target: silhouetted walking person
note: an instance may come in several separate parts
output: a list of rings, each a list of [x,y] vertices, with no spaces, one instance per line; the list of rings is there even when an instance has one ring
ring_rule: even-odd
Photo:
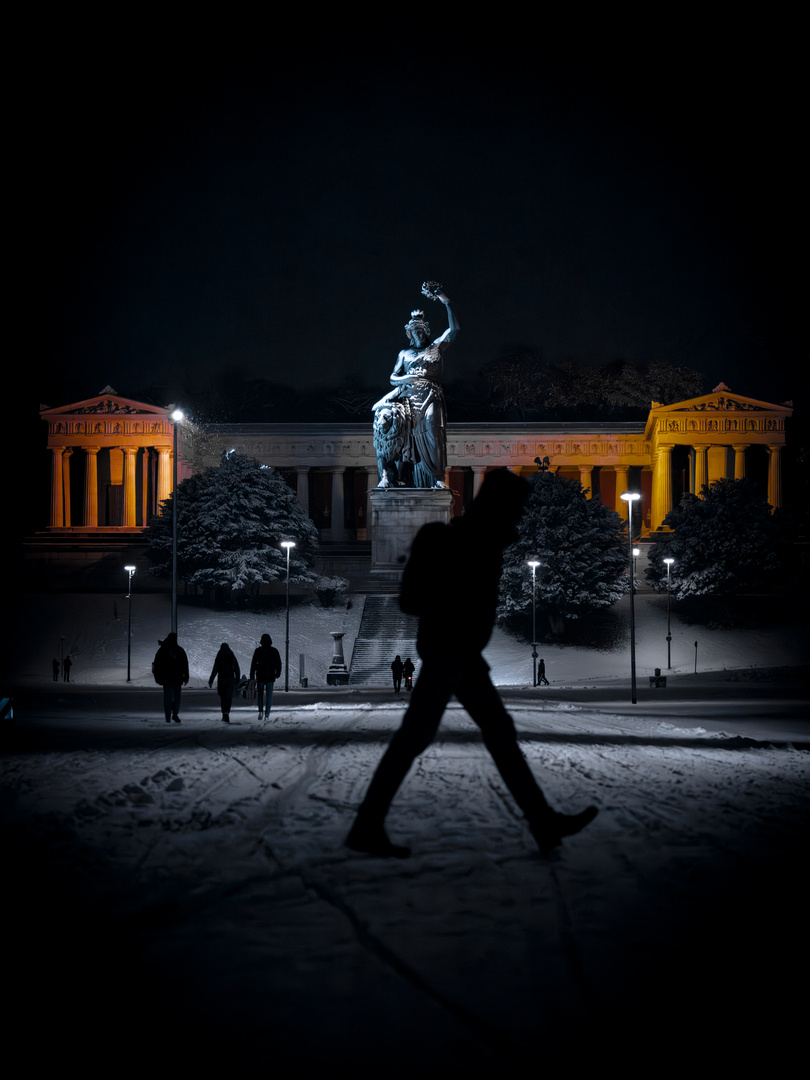
[[[59,681],[60,664],[59,660],[55,657],[52,662],[53,681]]]
[[[162,641],[153,661],[152,669],[156,682],[163,687],[164,711],[166,723],[175,722],[180,723],[179,712],[182,686],[187,684],[189,679],[189,670],[187,654],[177,642],[177,634],[172,632]]]
[[[70,681],[70,672],[72,665],[72,661],[69,655],[64,658],[62,665],[63,671],[63,679],[66,683]]]
[[[415,671],[415,667],[409,656],[405,661],[403,667],[403,673],[405,680],[405,690],[410,693],[412,690],[412,679]]]
[[[393,682],[395,692],[399,693],[401,688],[401,683],[404,666],[399,655],[396,655],[391,667]]]
[[[544,659],[540,658],[538,665],[538,685],[551,685],[545,675],[545,666]]]
[[[215,677],[217,678],[217,691],[221,704],[223,722],[229,723],[229,715],[235,689],[241,674],[237,659],[227,643],[222,643],[220,649],[217,654],[208,684],[211,688]]]
[[[597,815],[595,806],[571,816],[551,810],[519,747],[514,725],[489,677],[489,668],[480,653],[489,640],[495,620],[503,549],[516,539],[515,529],[530,489],[528,483],[504,469],[488,474],[468,514],[447,526],[437,523],[424,526],[417,535],[403,577],[400,604],[403,611],[420,616],[417,645],[422,665],[409,707],[378,766],[346,841],[350,849],[384,856],[407,857],[410,849],[391,843],[383,825],[389,806],[416,757],[432,743],[449,699],[454,694],[479,727],[485,743],[501,775],[526,818],[541,851],[548,852],[565,836],[578,832]]]
[[[260,639],[260,644],[253,654],[250,671],[250,680],[256,679],[258,698],[258,712],[259,718],[268,718],[272,703],[275,681],[281,676],[282,666],[279,651],[272,646],[272,639],[269,634],[264,633]]]

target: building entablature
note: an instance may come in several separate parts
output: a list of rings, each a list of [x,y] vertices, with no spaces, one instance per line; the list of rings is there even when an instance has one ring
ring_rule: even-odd
[[[722,383],[710,394],[670,405],[662,405],[653,401],[644,436],[651,443],[654,453],[661,442],[679,445],[709,444],[714,445],[728,445],[741,442],[766,444],[783,444],[785,436],[785,420],[791,416],[793,411],[790,403],[777,405],[731,393]]]
[[[585,459],[593,465],[647,465],[650,459],[650,445],[645,441],[641,422],[624,425],[492,424],[451,424],[447,428],[447,460],[450,468],[481,467],[535,468],[535,458],[549,456],[555,466],[576,466]],[[286,425],[208,425],[205,430],[208,441],[202,458],[207,465],[216,465],[222,452],[231,449],[281,469],[291,469],[307,465],[315,468],[364,467],[376,469],[376,457],[369,424],[290,424]]]
[[[173,435],[168,410],[120,397],[108,387],[99,396],[66,406],[41,409],[40,416],[48,423],[48,446],[81,446],[89,443],[107,446],[128,443],[142,445],[171,447]]]

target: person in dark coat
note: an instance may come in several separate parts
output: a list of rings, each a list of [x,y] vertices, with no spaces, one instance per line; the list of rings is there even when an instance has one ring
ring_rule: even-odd
[[[446,525],[436,522],[425,525],[417,534],[403,576],[400,601],[401,610],[419,616],[417,648],[422,661],[420,673],[401,726],[394,735],[375,772],[345,843],[353,850],[384,856],[407,857],[409,848],[392,843],[383,827],[387,810],[416,757],[431,745],[450,697],[454,694],[481,730],[483,740],[511,794],[522,811],[541,852],[546,853],[566,837],[582,830],[597,814],[595,806],[569,816],[550,808],[519,747],[514,725],[490,679],[488,667],[481,654],[490,637],[495,620],[503,550],[517,539],[516,527],[530,489],[529,483],[505,469],[488,473],[468,514]]]
[[[221,704],[223,722],[228,723],[232,700],[237,683],[241,675],[240,669],[237,659],[227,643],[222,643],[215,659],[214,665],[208,683],[210,689],[216,676],[217,680],[217,691]]]
[[[545,664],[544,659],[540,658],[538,665],[538,685],[550,685],[545,673]]]
[[[70,681],[70,670],[72,666],[72,661],[70,655],[69,655],[64,658],[62,666],[63,668],[63,679],[66,683]]]
[[[281,674],[282,666],[279,651],[272,646],[272,639],[269,634],[264,633],[260,639],[260,644],[253,654],[250,671],[250,680],[256,679],[259,718],[268,718],[272,703],[274,684]]]
[[[153,661],[153,672],[156,682],[163,687],[165,721],[180,723],[179,712],[181,697],[181,687],[187,684],[189,679],[189,670],[187,654],[177,642],[177,634],[172,632],[162,641]]]
[[[403,672],[403,664],[399,655],[396,655],[391,667],[393,682],[395,692],[399,693],[400,691]]]
[[[403,673],[405,681],[405,689],[409,694],[412,690],[412,683],[413,675],[415,671],[415,667],[410,657],[407,657],[403,666]]]

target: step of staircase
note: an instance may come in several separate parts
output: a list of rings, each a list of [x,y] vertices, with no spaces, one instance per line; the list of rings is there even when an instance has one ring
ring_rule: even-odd
[[[418,670],[419,663],[416,648],[418,621],[416,617],[405,614],[399,609],[399,595],[367,595],[360,627],[353,650],[349,681],[349,685],[386,686],[391,684],[391,664],[397,653],[404,662],[409,655]]]

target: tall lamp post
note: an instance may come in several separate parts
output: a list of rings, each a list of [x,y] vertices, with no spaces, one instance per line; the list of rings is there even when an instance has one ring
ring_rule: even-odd
[[[663,560],[667,567],[667,665],[669,671],[671,668],[671,567],[674,562],[674,558],[666,558]]]
[[[178,426],[184,418],[183,412],[179,409],[174,409],[170,415],[173,426],[173,481],[172,504],[172,582],[171,605],[171,632],[177,634],[177,581],[178,561],[177,557],[178,529]]]
[[[136,568],[134,565],[127,565],[123,568],[128,574],[128,592],[127,596],[128,602],[128,631],[127,654],[127,682],[131,682],[131,623],[132,601],[132,578]]]
[[[631,654],[631,701],[634,705],[637,701],[636,686],[635,632],[635,622],[634,601],[635,591],[634,580],[635,576],[634,569],[632,511],[633,503],[641,498],[640,494],[631,492],[623,492],[620,497],[628,503],[628,532],[630,555],[629,562],[630,584],[630,604],[631,626],[630,640]]]
[[[295,546],[295,542],[291,541],[282,541],[281,546],[286,549],[286,625],[285,648],[285,692],[289,691],[289,594],[290,572],[290,549]]]
[[[536,569],[540,565],[539,561],[531,560],[528,563],[532,572],[532,649],[533,671],[533,687],[537,687],[537,659],[538,655],[536,637]]]

